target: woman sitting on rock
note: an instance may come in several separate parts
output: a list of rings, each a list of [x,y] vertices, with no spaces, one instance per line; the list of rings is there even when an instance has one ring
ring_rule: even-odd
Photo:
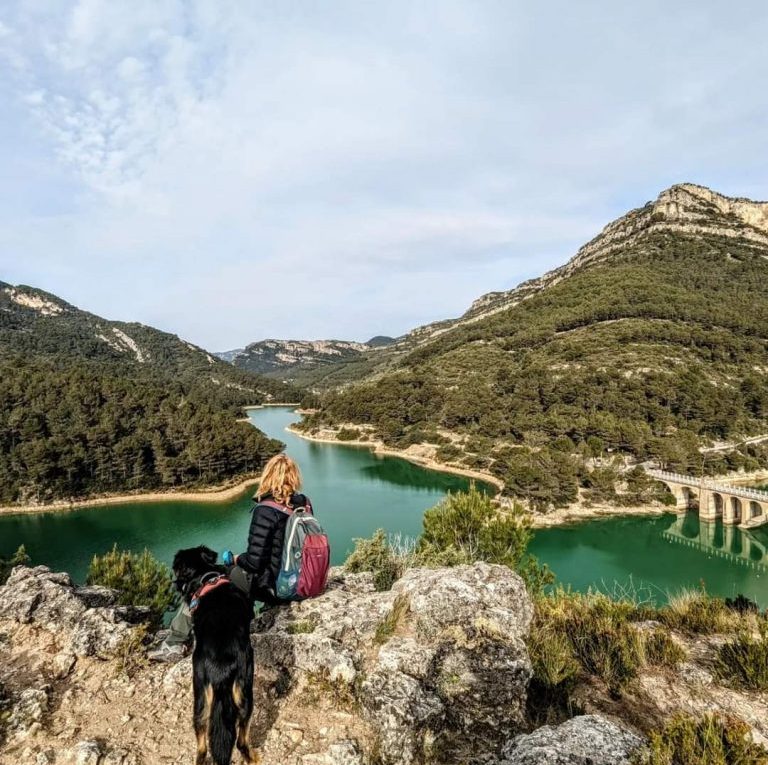
[[[227,549],[221,556],[225,566],[231,567],[228,574],[232,583],[244,590],[254,602],[260,600],[267,608],[288,602],[279,598],[275,595],[277,579],[281,566],[286,528],[293,509],[306,508],[311,514],[312,506],[309,498],[297,492],[301,486],[301,477],[298,465],[285,454],[279,454],[269,460],[262,475],[253,506],[246,552],[235,556]],[[169,632],[161,644],[148,654],[150,659],[156,661],[175,661],[187,654],[192,638],[192,615],[188,606],[183,603],[171,622]]]

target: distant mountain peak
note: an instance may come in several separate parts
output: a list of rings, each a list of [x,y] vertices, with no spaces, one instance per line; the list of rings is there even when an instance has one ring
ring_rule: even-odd
[[[744,198],[730,197],[700,185],[689,183],[675,184],[661,193],[653,204],[655,212],[663,215],[671,221],[701,221],[710,216],[731,216],[746,225],[768,233],[768,202],[751,200]]]
[[[634,209],[606,225],[597,236],[581,247],[573,258],[563,265],[538,278],[527,281],[510,290],[487,293],[474,301],[470,308],[460,319],[438,329],[438,334],[454,327],[511,307],[530,296],[576,271],[599,262],[621,251],[650,234],[664,232],[685,234],[691,236],[717,236],[739,240],[757,246],[768,247],[768,202],[726,196],[701,185],[690,183],[676,184],[661,192],[656,199],[639,208]]]

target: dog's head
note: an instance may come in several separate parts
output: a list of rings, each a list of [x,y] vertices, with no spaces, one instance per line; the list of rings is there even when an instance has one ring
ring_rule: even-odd
[[[174,582],[179,592],[185,596],[189,594],[190,584],[206,573],[214,571],[220,573],[224,571],[223,567],[216,565],[217,553],[206,546],[201,545],[197,547],[179,550],[174,557],[172,566],[174,574]]]

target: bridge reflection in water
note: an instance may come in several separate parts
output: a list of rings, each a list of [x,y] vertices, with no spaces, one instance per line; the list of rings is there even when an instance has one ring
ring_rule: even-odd
[[[686,513],[678,516],[667,530],[662,532],[662,537],[669,542],[700,550],[708,555],[717,556],[747,567],[761,571],[768,571],[768,546],[749,532],[742,530],[738,527],[724,524],[720,521],[703,521],[695,513]]]

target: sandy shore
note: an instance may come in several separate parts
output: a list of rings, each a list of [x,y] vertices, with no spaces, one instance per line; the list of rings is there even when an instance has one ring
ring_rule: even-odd
[[[50,503],[36,505],[0,506],[0,515],[37,513],[55,511],[65,511],[88,507],[95,508],[121,504],[175,501],[185,501],[207,503],[219,503],[234,499],[259,482],[261,476],[252,476],[235,484],[222,487],[214,487],[197,491],[175,491],[144,493],[107,495],[86,499],[63,500]]]
[[[255,405],[248,405],[242,408],[246,410],[252,410],[261,409],[267,407],[296,407],[300,406],[300,402],[291,402],[277,403],[272,402]]]
[[[629,516],[658,516],[666,513],[675,512],[675,508],[659,505],[645,505],[633,507],[622,507],[607,505],[597,505],[589,507],[577,504],[564,508],[560,508],[546,514],[532,513],[533,528],[544,528],[579,523],[602,518]]]
[[[504,486],[504,482],[492,475],[484,472],[448,465],[406,450],[400,450],[387,447],[380,441],[376,440],[363,441],[359,440],[340,441],[338,439],[307,434],[290,425],[285,428],[289,432],[306,440],[322,443],[334,444],[338,446],[350,446],[367,448],[376,454],[400,458],[431,470],[472,478],[491,484],[501,491]]]

